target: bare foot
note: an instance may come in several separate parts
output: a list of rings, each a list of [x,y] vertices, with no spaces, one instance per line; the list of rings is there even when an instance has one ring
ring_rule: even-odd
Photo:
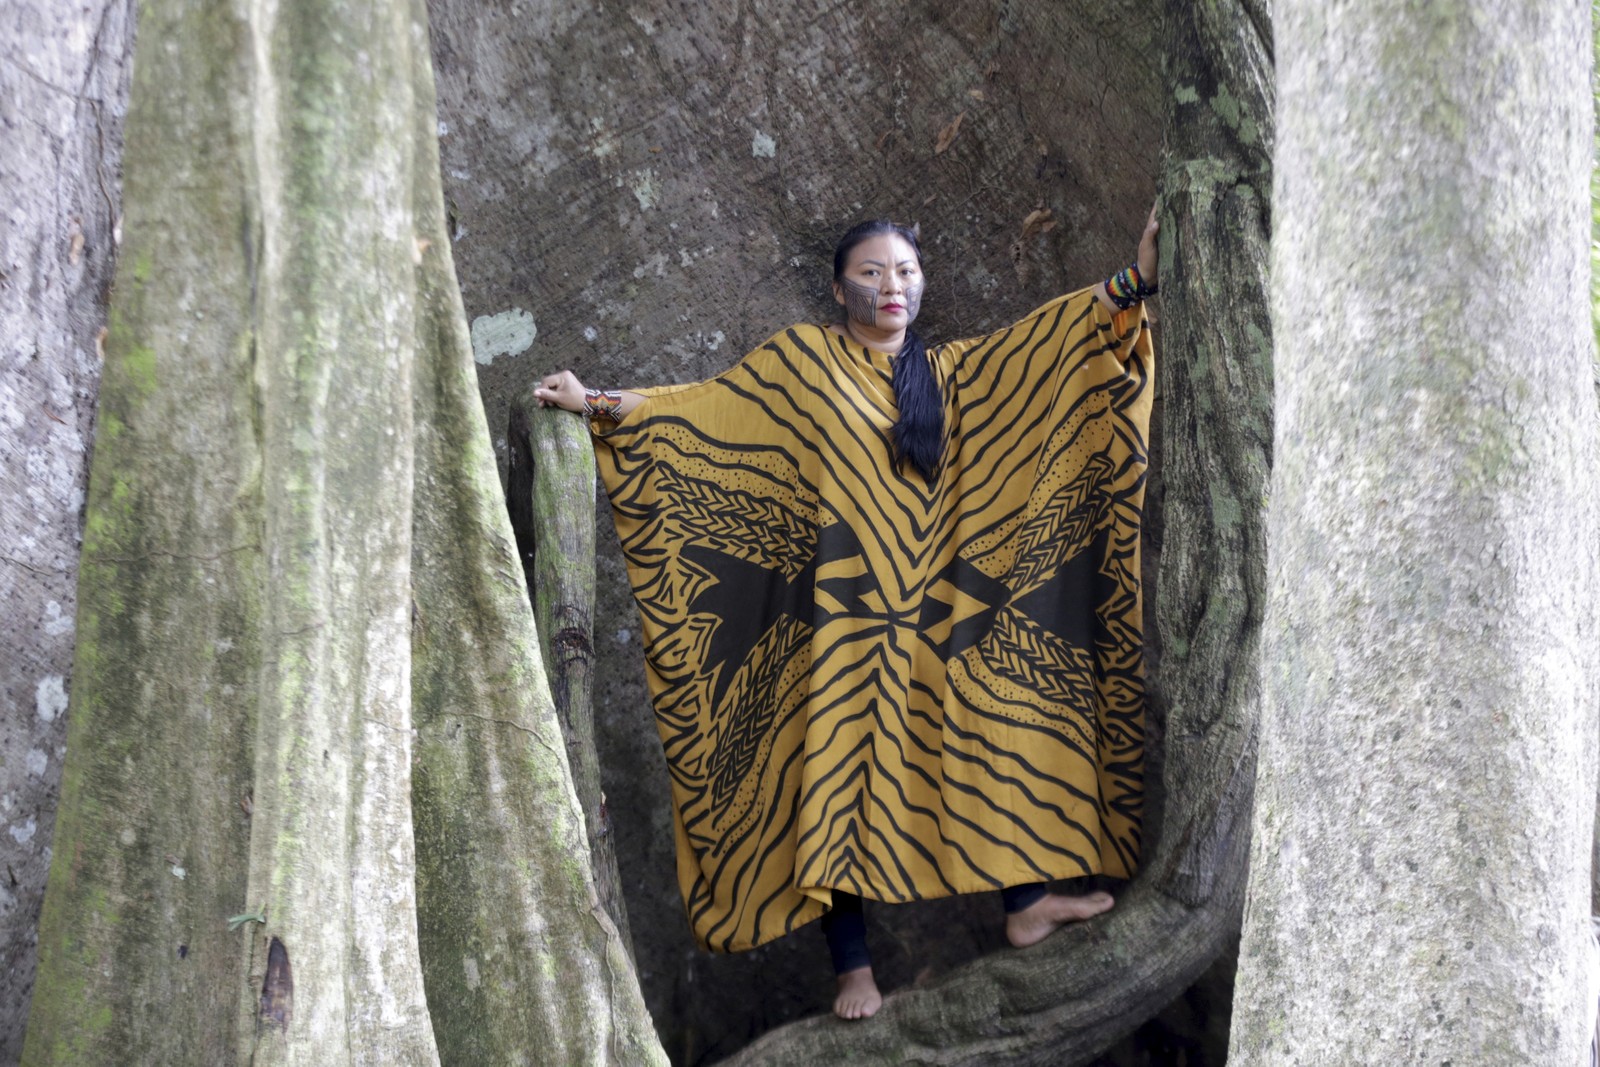
[[[1006,918],[1006,935],[1012,945],[1019,948],[1035,944],[1066,923],[1086,920],[1110,909],[1115,902],[1109,893],[1096,892],[1083,896],[1072,896],[1050,893],[1023,910],[1010,914]]]
[[[839,1019],[850,1020],[872,1017],[882,1004],[882,997],[875,981],[871,967],[867,966],[837,975],[837,994],[833,1006],[834,1012]]]

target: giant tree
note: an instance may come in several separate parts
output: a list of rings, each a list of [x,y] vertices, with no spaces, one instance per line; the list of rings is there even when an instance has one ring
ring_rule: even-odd
[[[853,210],[923,218],[949,287],[929,310],[943,335],[979,332],[1126,256],[1159,169],[1166,202],[1167,545],[1154,600],[1164,655],[1151,680],[1168,747],[1165,808],[1153,803],[1151,862],[1111,925],[991,960],[900,1000],[841,1052],[914,1055],[917,1020],[950,1005],[939,1054],[954,1061],[1079,1057],[1135,1024],[1214,955],[1234,924],[1253,751],[1253,635],[1258,604],[1268,342],[1259,304],[1270,128],[1270,40],[1260,8],[1171,9],[1164,38],[1136,5],[1020,8],[1000,3],[917,9],[913,19],[826,5],[549,4],[522,20],[515,5],[435,5],[435,51],[448,98],[435,124],[419,14],[376,3],[339,11],[238,3],[201,13],[160,1],[145,8],[128,169],[128,250],[118,287],[87,540],[71,748],[31,1059],[114,1046],[129,1056],[184,1061],[257,1037],[282,1046],[342,1027],[359,1053],[371,1022],[424,1058],[430,1029],[446,1057],[483,1041],[565,1057],[629,1058],[649,1050],[632,974],[588,892],[578,821],[471,386],[450,253],[468,265],[467,298],[488,313],[527,297],[547,342],[648,347],[633,380],[705,374],[805,307],[793,270],[820,268],[834,232]],[[535,318],[521,307],[483,317],[471,340],[497,423],[508,377],[526,376]],[[615,622],[600,645],[629,652],[615,556],[601,558]],[[775,1054],[803,1058],[834,1039],[815,1025],[774,1040]],[[1005,980],[1004,1035],[986,1043],[984,987]],[[408,837],[416,847],[418,941],[409,943]],[[437,200],[435,134],[445,147],[450,207]],[[181,999],[187,1013],[152,1021],[137,1009]],[[642,717],[638,696],[614,684],[604,698]],[[690,999],[682,985],[666,993],[662,1021]],[[72,997],[95,1006],[83,1027]]]
[[[1163,730],[1166,768],[1152,767],[1148,868],[1102,925],[1065,932],[1026,954],[1000,947],[995,902],[980,898],[870,911],[876,957],[899,992],[869,1027],[842,1028],[824,1016],[770,1036],[745,1052],[746,1061],[1066,1062],[1090,1056],[1179,993],[1232,936],[1241,904],[1254,753],[1255,649],[1264,562],[1261,520],[1270,445],[1270,349],[1264,297],[1271,140],[1271,40],[1263,5],[1171,6],[1159,22],[1137,5],[912,5],[904,10],[817,4],[551,5],[543,20],[521,25],[503,4],[435,5],[444,151],[465,299],[478,317],[480,375],[492,422],[534,375],[570,363],[590,385],[682,381],[719,371],[786,321],[823,316],[832,239],[861,213],[922,220],[930,286],[925,318],[934,338],[997,326],[1128,254],[1150,189],[1160,187],[1166,240],[1159,348],[1163,492],[1152,494],[1151,610],[1153,722]],[[688,1062],[723,1053],[771,1023],[825,1009],[830,982],[820,937],[808,930],[740,957],[711,957],[693,950],[673,888],[666,783],[645,698],[631,603],[607,512],[602,505],[597,688],[605,785],[646,991],[671,1054]],[[525,418],[512,417],[511,454],[529,455]]]
[[[541,1060],[645,1062],[660,1055],[627,958],[594,896],[576,807],[494,471],[445,231],[426,22],[420,3],[144,3],[127,135],[124,247],[112,309],[84,544],[67,759],[25,1063],[403,1062]]]
[[[1596,416],[1587,279],[1592,132],[1590,6],[1580,0],[1542,5],[1469,0],[1435,5],[1279,4],[1280,127],[1273,245],[1278,414],[1271,512],[1261,777],[1231,1053],[1240,1065],[1409,1062],[1570,1063],[1585,1061],[1595,1006],[1594,952],[1588,928],[1597,672]]]

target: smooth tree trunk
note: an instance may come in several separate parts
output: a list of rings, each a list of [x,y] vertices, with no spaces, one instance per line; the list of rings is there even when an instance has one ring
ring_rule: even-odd
[[[1165,124],[1167,154],[1161,181],[1162,252],[1158,383],[1164,401],[1160,445],[1164,537],[1153,572],[1155,657],[1149,681],[1155,722],[1165,724],[1160,782],[1152,782],[1148,829],[1154,834],[1142,870],[1105,919],[1063,929],[1029,950],[1002,949],[927,985],[895,993],[869,1024],[842,1025],[827,1016],[794,1023],[751,1044],[731,1061],[749,1065],[849,1063],[972,1065],[1085,1063],[1161,1009],[1199,976],[1236,936],[1242,907],[1255,760],[1258,645],[1265,577],[1263,504],[1271,460],[1271,343],[1265,295],[1272,137],[1271,35],[1266,9],[1253,3],[1206,6],[1173,3],[1167,9],[1165,60],[1172,93]]]
[[[411,718],[410,601],[412,449],[379,443],[411,441],[417,301],[413,263],[410,38],[407,13],[398,5],[356,3],[247,9],[236,27],[248,48],[223,51],[251,62],[238,71],[247,94],[223,96],[246,106],[246,176],[256,195],[243,205],[248,233],[260,235],[259,255],[234,244],[254,288],[248,355],[258,409],[254,423],[261,509],[258,677],[248,691],[255,703],[249,869],[241,912],[257,907],[264,920],[240,931],[249,947],[239,1034],[255,1036],[251,1063],[428,1062],[436,1057],[422,986],[415,930],[414,847],[410,823]],[[154,350],[155,390],[162,388],[164,345]],[[222,422],[236,434],[248,424],[235,414]]]
[[[547,679],[477,385],[468,330],[449,248],[445,206],[438,183],[437,120],[425,35],[425,7],[411,4],[420,90],[411,116],[417,174],[429,177],[415,187],[421,305],[419,347],[433,356],[418,362],[412,644],[416,678],[412,712],[419,737],[414,820],[418,838],[418,911],[428,1002],[443,1058],[447,1063],[665,1064],[626,943],[598,897],[569,761]]]
[[[1270,582],[1264,649],[1266,699],[1250,882],[1229,1061],[1240,1065],[1465,1063],[1569,1065],[1586,1062],[1596,993],[1588,918],[1597,678],[1596,418],[1587,281],[1592,132],[1590,5],[1580,2],[1531,5],[1482,0],[1407,6],[1296,1],[1277,6],[1280,106],[1273,248],[1278,423],[1269,533]]]
[[[257,689],[264,661],[262,507],[254,399],[251,306],[254,178],[247,126],[237,108],[186,108],[183,101],[198,85],[228,92],[247,79],[250,51],[239,11],[219,6],[206,11],[147,8],[142,15],[124,158],[124,243],[105,354],[82,557],[68,739],[50,879],[40,923],[40,958],[23,1057],[24,1063],[231,1062],[257,929],[228,930],[228,917],[246,911]],[[166,40],[204,42],[202,48],[157,48]]]
[[[1590,269],[1589,295],[1591,311],[1591,320],[1596,344],[1594,353],[1593,382],[1597,400],[1596,413],[1600,419],[1600,164],[1591,171],[1590,182],[1591,233],[1589,265]],[[1600,797],[1597,797],[1596,816],[1594,830],[1594,845],[1591,855],[1591,912],[1600,916]],[[1596,161],[1600,163],[1600,84],[1594,84],[1592,88],[1597,139],[1596,146]],[[1600,62],[1600,19],[1591,18],[1592,55]],[[1596,785],[1600,788],[1600,775]]]
[[[203,1063],[654,1062],[661,1058],[628,958],[597,902],[582,850],[584,835],[497,484],[444,227],[425,13],[419,3],[194,3],[154,0],[142,7],[126,159],[126,241],[112,311],[81,572],[79,633],[66,766],[25,1063]]]

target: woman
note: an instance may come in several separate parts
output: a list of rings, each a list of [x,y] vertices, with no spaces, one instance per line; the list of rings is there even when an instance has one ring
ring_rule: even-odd
[[[925,286],[916,234],[887,222],[865,223],[846,234],[835,253],[833,294],[846,313],[842,325],[790,327],[717,377],[689,385],[618,391],[589,390],[568,370],[543,379],[539,402],[588,414],[640,612],[651,693],[672,779],[680,887],[699,943],[720,952],[752,947],[821,917],[838,977],[837,1016],[867,1018],[882,1005],[864,942],[860,898],[899,901],[1000,888],[1009,941],[1021,947],[1113,906],[1108,893],[1070,896],[1046,892],[1048,880],[1097,873],[1129,878],[1137,862],[1142,795],[1143,701],[1138,537],[1153,356],[1139,301],[1154,292],[1156,218],[1152,209],[1134,264],[1103,284],[1056,299],[999,333],[927,349],[912,328]]]

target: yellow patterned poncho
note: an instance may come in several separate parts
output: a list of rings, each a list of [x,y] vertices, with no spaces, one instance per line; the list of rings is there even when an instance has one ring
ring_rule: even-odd
[[[922,899],[1092,873],[1130,877],[1138,861],[1143,780],[1143,692],[1139,537],[1154,356],[1141,308],[1111,316],[1087,289],[1056,299],[1001,332],[928,350],[943,391],[948,442],[935,482],[894,461],[892,359],[827,329],[803,324],[779,333],[727,371],[703,383],[654,389],[620,424],[595,423],[597,452],[641,616],[650,690],[672,780],[680,887],[697,940],[717,952],[753,948],[822,915],[837,888],[879,901]]]

